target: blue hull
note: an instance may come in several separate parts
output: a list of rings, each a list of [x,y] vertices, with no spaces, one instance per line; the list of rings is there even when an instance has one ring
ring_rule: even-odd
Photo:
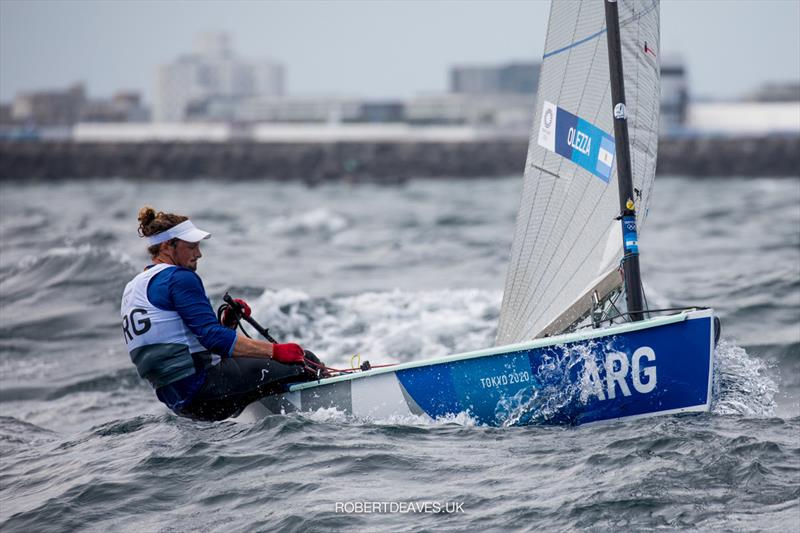
[[[380,418],[413,414],[438,419],[465,413],[478,423],[494,426],[538,424],[579,424],[612,419],[692,411],[707,411],[710,405],[713,364],[713,316],[711,310],[700,310],[599,330],[594,330],[453,356],[437,360],[417,362],[293,386],[288,393],[263,399],[259,405],[270,412],[334,408],[359,417]]]

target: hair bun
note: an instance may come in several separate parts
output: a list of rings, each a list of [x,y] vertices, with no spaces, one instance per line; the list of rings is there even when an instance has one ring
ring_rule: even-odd
[[[139,231],[140,235],[145,236],[150,234],[147,231],[147,227],[156,219],[157,213],[153,208],[149,206],[145,206],[140,209],[138,215],[139,227]]]

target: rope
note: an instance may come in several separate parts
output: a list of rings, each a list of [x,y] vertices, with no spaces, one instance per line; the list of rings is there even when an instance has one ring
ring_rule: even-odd
[[[234,317],[236,322],[236,328],[240,329],[244,335],[248,338],[252,339],[251,335],[247,332],[241,322],[241,316],[238,310],[226,303],[222,303],[218,308],[217,313],[217,319],[219,323],[222,323],[222,316],[225,311],[229,308],[234,313]]]
[[[366,369],[363,366],[349,369],[339,369],[314,362],[306,359],[306,364],[319,370],[324,370],[337,375],[354,373],[376,368],[384,368],[394,366],[396,366],[396,363],[377,365],[371,365]],[[369,363],[366,361],[365,365]]]

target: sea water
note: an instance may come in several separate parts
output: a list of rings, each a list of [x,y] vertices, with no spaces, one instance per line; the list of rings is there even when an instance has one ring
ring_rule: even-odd
[[[150,387],[138,378],[126,352],[118,312],[122,287],[149,261],[137,232],[136,212],[144,205],[188,215],[214,237],[203,242],[198,271],[215,306],[225,291],[250,301],[255,317],[280,340],[300,342],[333,366],[346,367],[367,359],[373,364],[410,361],[488,347],[493,345],[521,183],[513,177],[504,179],[411,181],[394,186],[336,184],[317,187],[274,183],[89,181],[32,185],[1,185],[0,204],[0,528],[7,531],[66,530],[114,531],[505,530],[635,529],[791,530],[800,522],[800,178],[699,179],[659,177],[640,241],[644,285],[651,307],[714,306],[722,321],[712,413],[571,426],[481,427],[463,415],[430,423],[418,418],[361,421],[334,411],[268,417],[257,422],[200,423],[176,417],[157,401]]]

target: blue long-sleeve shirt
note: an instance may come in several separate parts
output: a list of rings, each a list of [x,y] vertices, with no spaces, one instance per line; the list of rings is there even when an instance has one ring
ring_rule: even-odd
[[[181,267],[167,268],[153,277],[148,285],[147,294],[149,301],[160,309],[177,312],[186,326],[206,349],[213,353],[226,357],[231,357],[236,338],[236,332],[219,324],[200,278],[194,271]],[[156,393],[159,399],[173,410],[179,410],[190,402],[196,392],[204,384],[206,377],[205,369],[193,375],[157,389]]]

